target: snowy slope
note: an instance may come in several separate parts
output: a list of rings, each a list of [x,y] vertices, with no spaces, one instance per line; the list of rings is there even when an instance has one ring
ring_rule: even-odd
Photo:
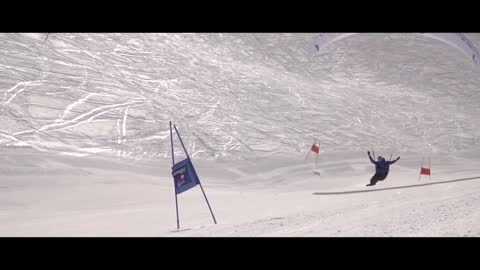
[[[179,127],[193,156],[211,158],[227,156],[234,159],[266,154],[302,152],[315,136],[321,139],[324,152],[357,151],[372,147],[394,151],[451,152],[471,147],[480,132],[476,125],[480,112],[479,70],[457,50],[438,41],[413,34],[359,34],[334,43],[318,54],[314,51],[315,34],[54,34],[46,39],[44,34],[1,34],[0,55],[0,88],[3,96],[0,132],[2,145],[31,145],[43,150],[91,153],[103,153],[134,158],[166,157],[168,153],[168,121],[173,120]],[[480,34],[469,34],[469,38],[479,45]]]
[[[13,151],[9,148],[0,159],[0,236],[221,236],[480,236],[480,165],[478,157],[432,157],[432,181],[427,176],[418,181],[419,160],[417,155],[403,155],[399,163],[392,166],[389,177],[372,188],[364,187],[373,172],[373,166],[368,163],[366,153],[350,153],[342,157],[325,154],[320,159],[320,176],[312,174],[313,164],[303,162],[304,156],[264,158],[240,161],[194,161],[218,223],[214,225],[199,187],[179,195],[180,231],[176,232],[175,201],[168,160],[127,162],[97,157],[66,157],[24,149]],[[360,190],[377,190],[372,192],[337,195],[328,193]],[[470,177],[478,178],[448,183],[439,182]],[[392,188],[419,184],[416,188]],[[440,183],[428,186],[420,186],[426,183]],[[324,195],[313,195],[321,191]]]
[[[332,44],[319,54],[313,49],[315,34],[53,34],[45,41],[45,34],[0,34],[0,236],[480,236],[480,127],[480,70],[458,51],[443,43],[413,34],[359,34]],[[175,204],[172,182],[168,123],[171,119],[176,124],[188,148],[218,221],[215,226],[198,187],[179,196],[181,231],[176,231]],[[365,153],[374,147],[376,155],[402,157],[392,168],[387,179],[370,188],[365,187],[374,171]],[[314,157],[304,160],[314,136],[321,140],[318,175],[314,174]],[[422,157],[431,154],[433,178],[417,178]],[[478,47],[480,34],[466,34]],[[183,155],[175,138],[178,159]]]

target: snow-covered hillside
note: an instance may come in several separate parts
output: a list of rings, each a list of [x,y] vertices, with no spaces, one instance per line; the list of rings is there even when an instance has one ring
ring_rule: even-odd
[[[0,87],[3,98],[1,109],[1,145],[29,145],[40,150],[80,153],[102,153],[135,159],[165,157],[169,154],[168,121],[173,120],[182,131],[188,148],[194,157],[211,158],[227,156],[234,159],[266,154],[288,154],[302,152],[315,137],[320,138],[324,152],[357,151],[372,147],[395,151],[450,152],[472,147],[480,132],[476,124],[480,115],[480,70],[459,51],[441,42],[413,34],[361,34],[338,41],[318,53],[314,51],[315,34],[77,34],[48,34],[31,34],[0,34]],[[480,34],[467,34],[478,47]]]
[[[273,33],[185,34],[159,33],[85,34],[52,33],[48,35],[37,33],[1,33],[0,38],[0,214],[0,236],[480,236],[480,69],[459,51],[441,42],[414,34],[360,34],[340,40],[316,53],[314,46],[316,34]],[[218,222],[215,226],[198,186],[178,196],[181,231],[176,230],[174,187],[171,172],[169,121],[176,123],[191,156]],[[402,157],[391,168],[387,179],[372,187],[365,187],[375,170],[366,153],[374,148],[376,155]],[[422,157],[431,157],[432,177],[418,179]],[[317,171],[314,156],[305,157],[315,137],[321,142]],[[480,34],[465,34],[480,48]],[[176,137],[176,162],[184,156]]]

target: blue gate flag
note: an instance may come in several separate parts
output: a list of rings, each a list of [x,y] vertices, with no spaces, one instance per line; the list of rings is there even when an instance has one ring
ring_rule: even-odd
[[[179,194],[188,190],[194,187],[199,183],[199,179],[192,164],[191,160],[188,158],[175,164],[172,168],[172,175],[174,179],[175,193]]]

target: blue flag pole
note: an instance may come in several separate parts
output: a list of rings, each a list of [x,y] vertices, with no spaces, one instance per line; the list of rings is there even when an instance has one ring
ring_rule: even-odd
[[[170,120],[170,133],[171,141],[172,159],[172,166],[174,166],[175,165],[174,158],[173,138],[172,131],[172,124]],[[175,197],[176,209],[177,225],[177,229],[178,231],[180,227],[179,224],[179,219],[178,206],[177,193],[175,192]],[[175,189],[173,190],[175,191]]]
[[[214,223],[217,224],[216,220],[210,205],[207,197],[202,186],[200,179],[198,179],[198,182],[205,199],[211,214],[213,219]],[[185,153],[187,157],[190,161],[191,162],[190,158],[186,149],[179,133],[175,125],[173,125],[175,129],[175,130],[183,148]],[[193,170],[195,171],[194,167],[192,165]],[[196,175],[196,172],[195,173]]]

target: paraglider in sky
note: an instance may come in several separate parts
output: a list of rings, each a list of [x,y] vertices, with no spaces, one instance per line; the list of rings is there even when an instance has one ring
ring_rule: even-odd
[[[478,64],[480,55],[479,50],[475,46],[466,36],[461,33],[416,33],[416,34],[424,36],[435,39],[448,44],[454,47],[459,50],[472,60],[476,64]],[[336,41],[348,37],[357,33],[321,33],[318,38],[315,46],[318,52],[323,49],[323,48]]]

